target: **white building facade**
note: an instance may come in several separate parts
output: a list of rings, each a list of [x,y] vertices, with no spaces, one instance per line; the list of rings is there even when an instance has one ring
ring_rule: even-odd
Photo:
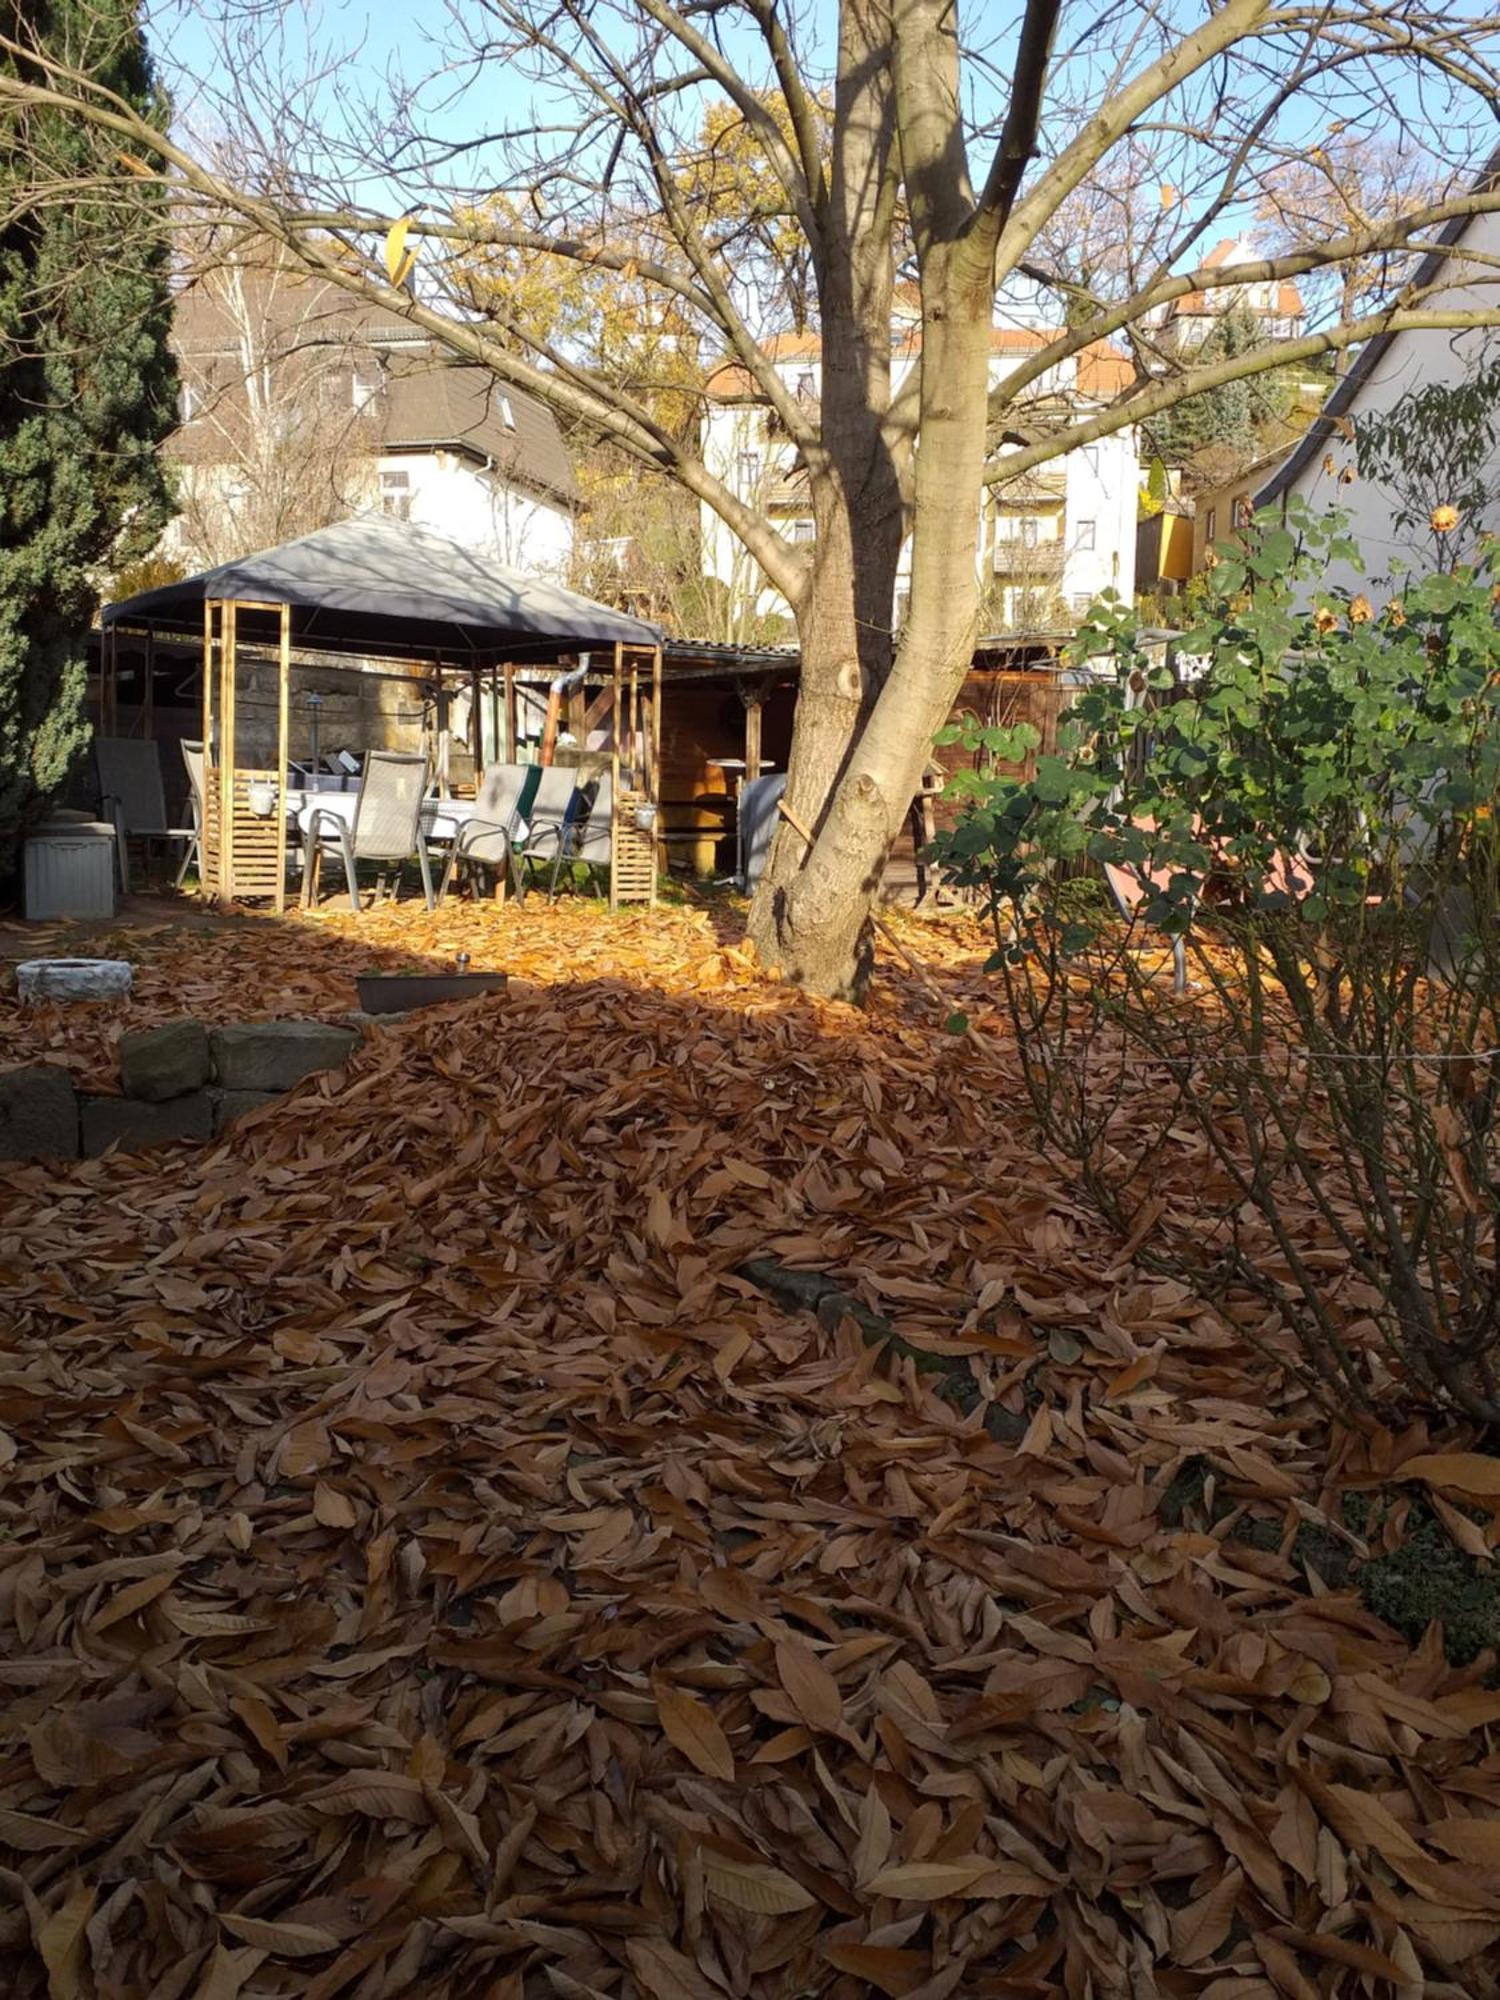
[[[1040,630],[1075,624],[1100,592],[1113,588],[1128,597],[1133,589],[1136,525],[1141,475],[1136,432],[1128,429],[988,492],[979,501],[978,570],[988,630]],[[805,480],[795,467],[795,453],[762,408],[740,400],[750,389],[749,379],[737,368],[726,368],[712,379],[703,441],[707,468],[794,542],[811,541],[816,533]],[[1028,400],[1028,413],[1074,420],[1101,406],[1131,379],[1129,363],[1119,351],[1100,342],[1041,377]],[[706,505],[702,511],[703,573],[721,583],[734,601],[752,602],[757,616],[790,618],[790,609],[718,516]],[[816,334],[777,336],[766,344],[778,374],[794,396],[816,405],[821,393],[821,346]],[[1012,325],[993,329],[989,385],[996,388],[1020,359],[1058,337],[1054,330]],[[898,630],[910,605],[910,540],[901,552],[892,618]],[[898,322],[893,329],[893,370],[898,377],[917,351],[915,326]]]
[[[1397,332],[1366,343],[1297,447],[1257,490],[1255,508],[1286,507],[1294,496],[1319,512],[1337,510],[1348,517],[1350,535],[1361,551],[1363,570],[1346,560],[1329,563],[1318,581],[1323,590],[1361,591],[1397,586],[1402,569],[1427,570],[1434,566],[1435,544],[1424,520],[1406,529],[1396,527],[1397,497],[1377,480],[1359,475],[1355,433],[1361,417],[1386,414],[1406,396],[1436,382],[1455,387],[1500,358],[1500,329],[1428,329]],[[1454,220],[1442,234],[1443,247],[1427,257],[1411,281],[1426,311],[1495,312],[1497,303],[1495,272],[1500,263],[1500,215],[1491,212]],[[1484,517],[1463,523],[1466,546],[1482,531],[1500,532],[1500,453],[1479,471],[1478,480],[1494,497]],[[1498,150],[1475,185],[1491,185],[1500,169]],[[1433,500],[1450,499],[1437,476]]]
[[[571,562],[580,494],[556,420],[544,404],[498,384],[485,369],[452,364],[422,335],[399,319],[372,311],[328,285],[283,268],[224,266],[208,271],[179,301],[172,335],[181,379],[181,425],[167,445],[179,487],[180,511],[164,538],[161,554],[191,569],[271,546],[358,512],[376,511],[421,525],[520,573],[563,579]]]

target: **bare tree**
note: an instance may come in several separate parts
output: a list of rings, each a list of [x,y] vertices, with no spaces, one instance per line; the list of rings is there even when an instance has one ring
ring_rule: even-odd
[[[370,498],[380,376],[374,358],[362,348],[345,292],[307,274],[293,259],[236,241],[233,233],[213,228],[185,239],[192,253],[175,318],[183,423],[168,448],[177,468],[179,515],[170,532],[173,548],[194,566],[210,565],[295,538],[343,517]]]
[[[1451,177],[1425,152],[1377,131],[1353,129],[1336,132],[1298,157],[1284,161],[1267,177],[1258,210],[1260,238],[1273,254],[1282,254],[1315,237],[1367,229],[1373,219],[1424,210],[1450,191]],[[1376,305],[1411,271],[1412,255],[1403,244],[1351,257],[1321,276],[1323,286],[1336,288],[1336,316],[1348,319]]]
[[[974,4],[966,42],[953,0],[840,0],[832,49],[797,1],[451,0],[428,75],[378,80],[378,100],[362,108],[330,57],[311,60],[325,81],[281,69],[278,9],[250,0],[224,6],[225,63],[209,86],[237,151],[232,174],[58,65],[0,81],[6,101],[63,103],[112,132],[137,171],[167,174],[179,196],[222,207],[352,293],[403,315],[457,355],[485,364],[685,490],[722,520],[794,612],[804,663],[783,825],[750,920],[762,956],[819,991],[857,992],[873,887],[972,652],[979,599],[980,492],[1225,382],[1352,347],[1382,331],[1500,322],[1500,297],[1457,300],[1433,286],[1244,355],[1154,357],[1104,410],[1033,424],[1026,413],[1031,386],[1102,338],[1149,344],[1164,307],[1190,291],[1307,275],[1432,240],[1453,217],[1500,207],[1493,185],[1318,234],[1269,258],[1205,268],[1204,251],[1316,130],[1375,116],[1454,169],[1482,153],[1476,132],[1496,92],[1500,19],[1475,1],[1351,0],[1339,6],[1228,0],[1205,13],[1185,0],[1026,0],[1004,21]],[[691,440],[576,347],[511,318],[500,294],[476,313],[467,274],[483,246],[523,253],[550,268],[610,272],[690,318],[796,450],[817,535],[797,545],[713,472]],[[1077,193],[1106,178],[1131,148],[1170,223],[1122,267],[1059,275],[1044,263],[1048,227]],[[728,102],[760,167],[753,247],[700,192],[708,104]],[[991,327],[995,297],[1021,277],[1068,298],[1067,330],[992,380]],[[799,397],[778,369],[770,337],[794,325],[797,274],[809,272],[823,357],[820,404]],[[917,357],[892,354],[892,292],[899,272],[914,272],[922,320]],[[417,269],[399,284],[382,262],[388,230],[404,212]],[[896,567],[908,536],[912,593],[899,640],[891,633]],[[1491,285],[1494,266],[1471,259],[1468,278]]]

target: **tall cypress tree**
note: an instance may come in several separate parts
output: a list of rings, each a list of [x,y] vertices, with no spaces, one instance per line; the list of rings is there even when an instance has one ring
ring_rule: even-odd
[[[171,313],[164,192],[138,177],[101,137],[65,114],[42,109],[9,122],[0,134],[0,880],[13,873],[23,829],[64,782],[89,739],[85,702],[87,637],[100,587],[111,569],[149,550],[172,512],[169,485],[156,448],[176,420],[176,374],[167,344]],[[136,0],[0,0],[0,19],[8,39],[35,48],[164,119],[166,110],[141,39]],[[36,65],[17,58],[12,66],[45,81]]]

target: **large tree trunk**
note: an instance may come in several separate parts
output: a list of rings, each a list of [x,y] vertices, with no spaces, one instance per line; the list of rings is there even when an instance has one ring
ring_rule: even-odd
[[[804,867],[809,845],[797,828],[818,832],[891,671],[894,591],[903,534],[903,484],[884,431],[892,378],[893,222],[898,183],[890,51],[890,18],[883,0],[844,0],[841,12],[834,148],[825,216],[825,254],[819,275],[823,354],[819,446],[806,465],[816,531],[811,572],[797,612],[801,667],[796,723],[781,825],[751,912],[750,932],[764,960],[813,985],[835,987],[802,967],[787,922],[790,894]]]
[[[989,275],[961,251],[944,254],[924,282],[924,395],[917,459],[911,607],[898,652],[882,684],[841,702],[825,697],[821,652],[817,682],[804,688],[798,722],[799,756],[838,758],[837,767],[789,778],[788,805],[812,841],[789,823],[778,834],[776,872],[761,883],[751,915],[751,934],[763,959],[811,991],[859,1000],[869,968],[869,916],[891,844],[903,827],[936,733],[946,720],[972,657],[978,611],[977,553],[984,450],[990,317]],[[803,623],[804,643],[839,635],[839,609],[879,588],[889,606],[895,566],[868,564],[863,546],[854,542],[854,577],[815,575]],[[820,777],[830,787],[815,818],[801,810]]]

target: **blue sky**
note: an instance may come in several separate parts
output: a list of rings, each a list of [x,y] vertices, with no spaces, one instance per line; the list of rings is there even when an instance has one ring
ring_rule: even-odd
[[[282,74],[292,79],[314,72],[311,89],[291,91],[292,116],[303,113],[336,144],[363,99],[388,104],[394,73],[422,77],[435,67],[452,22],[448,0],[394,0],[380,7],[363,0],[300,0],[278,9],[219,0],[148,0],[147,28],[153,50],[175,96],[181,122],[200,136],[217,122],[186,79],[250,73],[224,37],[221,21],[250,18],[256,38],[279,36]],[[466,135],[480,116],[486,128],[556,108],[515,70],[492,62],[478,87],[428,120],[430,128],[448,136]],[[1012,0],[971,0],[964,12],[971,33],[995,35],[999,55],[1014,12]],[[1065,72],[1070,81],[1097,94],[1122,50],[1092,44]],[[805,38],[816,62],[831,60],[835,0],[808,0]],[[363,183],[364,197],[384,208],[421,202],[428,189],[418,180],[402,188],[377,175]],[[1121,32],[1137,29],[1155,9],[1125,5],[1112,12],[1081,0],[1073,19],[1110,18]],[[1244,207],[1228,209],[1196,250],[1199,257],[1216,238],[1243,230],[1254,218]],[[1322,134],[1317,119],[1294,110],[1283,127],[1284,137],[1309,144]],[[1482,157],[1492,138],[1478,128],[1453,134],[1453,155]],[[1418,110],[1409,87],[1398,84],[1392,96],[1404,113]],[[278,115],[274,99],[258,106],[273,136]],[[1164,0],[1168,12],[1179,6],[1197,18],[1196,0]],[[972,65],[967,73],[980,93],[988,89],[982,69]],[[1061,46],[1070,36],[1066,16]]]

